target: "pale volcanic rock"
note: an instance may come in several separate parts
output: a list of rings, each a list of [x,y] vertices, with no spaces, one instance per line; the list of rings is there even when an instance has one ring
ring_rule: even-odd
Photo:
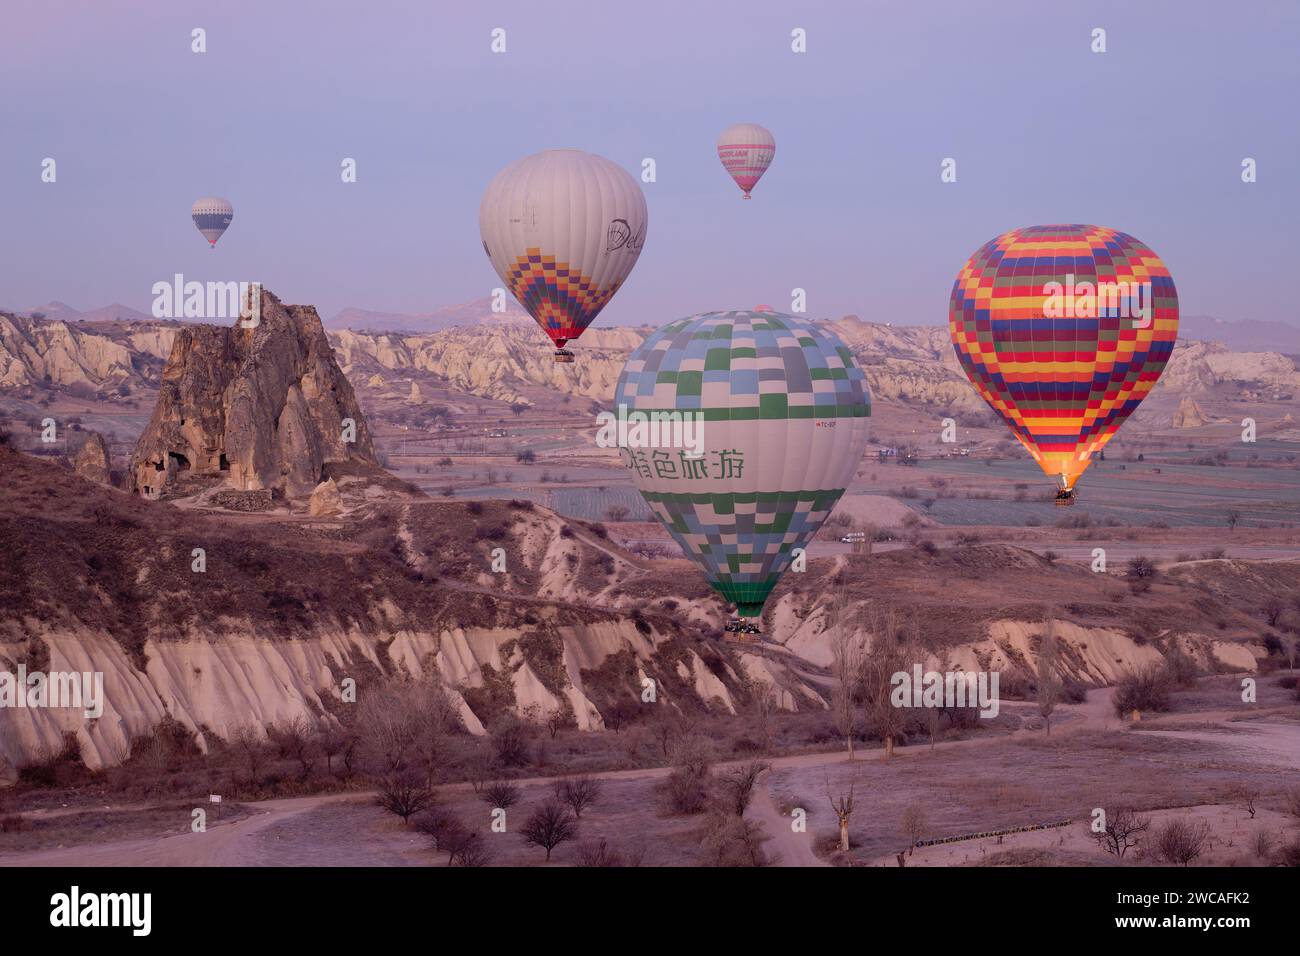
[[[229,488],[246,491],[270,488],[295,498],[309,495],[322,480],[325,464],[355,460],[375,463],[372,441],[351,386],[339,367],[313,306],[284,306],[271,292],[263,291],[260,323],[254,328],[198,325],[178,328],[153,415],[136,447],[129,470],[131,491],[156,496],[181,476],[221,476]],[[344,420],[355,422],[355,441],[345,441]]]
[[[1190,396],[1184,395],[1181,399],[1178,407],[1173,416],[1172,427],[1177,428],[1196,428],[1207,424],[1208,420],[1199,405]]]
[[[312,517],[339,514],[342,510],[342,501],[337,484],[332,478],[320,483],[312,492],[309,502],[309,513]]]
[[[75,473],[85,479],[107,485],[111,485],[111,460],[107,446],[102,436],[94,431],[86,433],[87,437],[77,454],[74,465]]]
[[[417,405],[422,404],[423,400],[420,388],[417,382],[412,381],[410,391],[405,403],[412,405]]]
[[[114,385],[134,377],[131,352],[126,346],[103,335],[89,333],[60,321],[47,321],[0,314],[0,386],[85,384],[97,388]]]

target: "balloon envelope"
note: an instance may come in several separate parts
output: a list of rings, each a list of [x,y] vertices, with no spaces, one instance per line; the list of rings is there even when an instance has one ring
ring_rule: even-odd
[[[625,282],[641,253],[649,221],[642,190],[629,173],[605,158],[577,150],[557,149],[534,154],[507,167],[490,182],[480,205],[480,230],[484,248],[495,269],[513,295],[559,347],[580,336]]]
[[[1154,386],[1171,355],[1178,329],[1178,295],[1166,266],[1152,250],[1127,233],[1090,225],[1047,225],[1016,229],[994,238],[974,253],[958,274],[950,298],[950,332],[959,362],[981,396],[1005,421],[1048,476],[1057,477],[1068,490]]]
[[[233,219],[233,207],[227,200],[217,197],[205,197],[197,200],[192,207],[192,218],[197,228],[212,247],[224,233]]]
[[[739,123],[728,127],[719,137],[717,143],[718,156],[724,168],[742,190],[744,199],[748,199],[752,190],[772,162],[775,152],[775,141],[773,136],[765,127],[749,123]]]
[[[646,503],[687,555],[703,569],[710,584],[746,616],[758,616],[771,589],[791,562],[793,549],[807,547],[852,478],[867,441],[871,401],[864,375],[843,343],[829,331],[793,316],[772,312],[738,311],[708,313],[673,322],[652,333],[629,357],[616,386],[616,413],[629,416],[628,440],[619,451]],[[680,440],[661,424],[656,447],[635,440],[636,413],[682,413],[698,416],[699,435],[681,429]]]

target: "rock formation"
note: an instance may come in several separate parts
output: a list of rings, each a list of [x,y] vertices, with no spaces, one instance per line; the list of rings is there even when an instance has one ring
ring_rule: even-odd
[[[1185,394],[1181,399],[1172,419],[1172,428],[1196,428],[1207,424],[1208,420],[1197,402]]]
[[[102,484],[111,485],[111,461],[107,445],[100,434],[91,431],[85,433],[87,437],[76,456],[74,466],[75,473],[81,477]]]
[[[406,400],[406,404],[417,405],[421,404],[423,400],[420,388],[417,382],[412,381],[409,395]]]
[[[331,478],[320,483],[312,492],[309,502],[309,513],[312,517],[339,514],[342,509],[342,500],[336,482]]]
[[[178,330],[165,368],[157,404],[130,462],[129,481],[132,492],[155,497],[182,477],[221,476],[228,488],[243,491],[275,489],[290,497],[308,496],[322,480],[325,464],[350,460],[375,461],[371,438],[350,383],[339,368],[316,311],[312,306],[285,306],[271,293],[263,290],[260,323],[254,328],[196,325]]]

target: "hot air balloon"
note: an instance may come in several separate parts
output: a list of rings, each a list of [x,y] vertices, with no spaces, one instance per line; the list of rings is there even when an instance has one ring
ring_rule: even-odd
[[[719,137],[717,143],[718,156],[724,168],[740,187],[746,200],[751,198],[750,193],[772,162],[775,152],[775,140],[771,133],[765,128],[756,124],[738,123],[728,127]]]
[[[673,322],[652,333],[629,357],[615,388],[616,413],[629,424],[619,452],[649,508],[714,587],[745,618],[759,617],[767,596],[791,562],[793,549],[807,547],[853,476],[867,441],[871,399],[863,373],[844,344],[830,331],[793,316],[774,312],[733,311],[706,313]],[[638,415],[660,420],[657,436],[652,426],[637,440]],[[663,412],[681,423],[680,434],[664,423]],[[749,623],[730,630],[757,630]]]
[[[1156,383],[1176,344],[1179,304],[1173,280],[1161,258],[1135,238],[1117,230],[1089,225],[1045,225],[1012,230],[991,240],[973,254],[957,276],[950,298],[950,335],[960,363],[981,396],[1000,415],[1048,476],[1059,480],[1057,504],[1072,504],[1078,478]]]
[[[573,361],[573,355],[563,345],[581,335],[623,284],[641,254],[649,220],[642,189],[626,171],[607,159],[575,149],[552,149],[519,160],[498,173],[487,188],[480,206],[480,230],[484,248],[496,271],[519,302],[554,341],[556,361]]]
[[[197,200],[192,207],[192,218],[197,228],[213,248],[229,226],[233,218],[233,207],[227,200],[217,197],[205,197]]]

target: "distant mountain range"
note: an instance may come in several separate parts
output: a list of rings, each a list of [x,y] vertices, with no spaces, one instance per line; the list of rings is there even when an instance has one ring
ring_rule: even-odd
[[[354,307],[345,308],[324,323],[327,328],[333,330],[349,329],[356,331],[390,331],[424,333],[435,332],[459,326],[470,326],[488,323],[531,321],[530,316],[512,300],[508,301],[506,312],[493,313],[490,299],[482,298],[467,302],[445,306],[431,312],[415,314],[375,311]]]
[[[100,307],[87,311],[80,311],[65,303],[56,300],[35,308],[19,311],[13,314],[42,317],[54,321],[77,322],[128,321],[154,320],[152,315],[117,303]]]
[[[1247,320],[1229,321],[1201,315],[1189,315],[1180,317],[1180,338],[1186,338],[1221,342],[1236,351],[1270,351],[1293,355],[1300,354],[1300,327],[1282,322],[1269,320]]]

